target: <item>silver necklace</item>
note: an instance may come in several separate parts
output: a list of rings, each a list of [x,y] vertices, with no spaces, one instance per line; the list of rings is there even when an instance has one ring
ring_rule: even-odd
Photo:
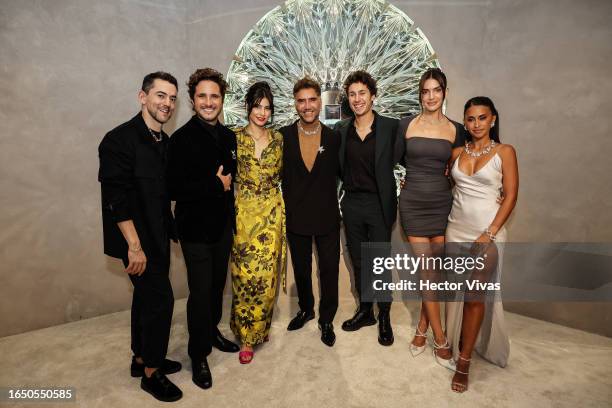
[[[163,138],[163,137],[160,131],[160,135],[158,136],[149,128],[148,127],[149,132],[155,141],[156,142],[161,142]]]
[[[496,142],[492,140],[486,147],[477,152],[470,150],[470,142],[466,142],[464,149],[467,155],[471,156],[472,157],[477,158],[487,154],[495,147],[496,143]]]
[[[311,136],[316,134],[320,131],[321,127],[320,121],[319,123],[318,121],[317,127],[313,130],[309,131],[305,130],[300,122],[298,122],[298,129],[304,134],[308,136]]]

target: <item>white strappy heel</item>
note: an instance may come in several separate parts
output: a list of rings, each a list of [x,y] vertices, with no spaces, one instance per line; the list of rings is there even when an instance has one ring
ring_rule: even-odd
[[[457,390],[453,389],[453,391],[458,393],[462,393],[468,390],[468,384],[464,384],[457,382],[453,381],[451,384],[451,390],[453,386],[457,386]],[[470,372],[463,372],[456,369],[455,372],[461,374],[468,376]],[[459,354],[459,359],[465,361],[469,363],[472,359],[466,359],[460,356]]]
[[[424,352],[427,344],[427,342],[425,342],[425,344],[421,346],[417,346],[415,345],[411,342],[409,345],[409,350],[412,356],[416,357]],[[417,324],[415,337],[423,337],[427,339],[427,329],[425,333],[422,333]]]
[[[441,349],[451,349],[447,339],[445,337],[445,343],[442,345],[437,344],[434,337],[433,342],[433,348],[434,346],[433,355],[436,362],[440,365],[452,371],[455,371],[455,363],[452,358],[446,359],[441,358],[436,354],[436,350]]]

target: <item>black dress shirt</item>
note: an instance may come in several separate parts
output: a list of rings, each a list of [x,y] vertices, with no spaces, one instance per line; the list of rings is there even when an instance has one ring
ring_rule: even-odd
[[[346,142],[346,155],[345,159],[346,167],[343,180],[344,188],[347,192],[358,192],[377,193],[378,191],[375,174],[375,158],[376,136],[375,128],[376,124],[376,116],[371,126],[371,130],[362,141],[360,138],[352,120],[349,126]]]

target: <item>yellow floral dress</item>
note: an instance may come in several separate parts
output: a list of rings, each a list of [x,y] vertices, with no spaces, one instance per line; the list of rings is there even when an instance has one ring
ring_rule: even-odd
[[[285,210],[280,186],[281,182],[283,139],[279,132],[269,129],[270,143],[263,151],[259,160],[255,158],[255,143],[244,128],[235,129],[237,137],[237,170],[235,184],[236,227],[231,254],[231,269],[233,296],[230,325],[233,332],[244,344],[251,346],[262,343],[268,334],[272,318],[278,279],[280,276],[284,286],[286,265]]]

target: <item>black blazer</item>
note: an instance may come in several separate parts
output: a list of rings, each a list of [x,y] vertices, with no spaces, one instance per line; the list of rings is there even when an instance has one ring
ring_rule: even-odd
[[[230,191],[225,192],[221,180],[216,176],[219,166],[223,165],[223,174],[231,174],[235,179],[236,169],[236,136],[234,132],[219,123],[215,127],[219,139],[214,137],[206,125],[195,115],[184,125],[175,131],[170,140],[168,156],[168,178],[170,198],[176,202],[175,215],[180,240],[187,242],[213,243],[219,240],[228,221],[235,230],[235,216],[233,186]]]
[[[175,238],[174,228],[165,178],[166,165],[165,148],[168,143],[168,136],[162,132],[162,142],[164,149],[158,150],[140,112],[134,118],[107,133],[99,145],[99,155],[100,165],[98,179],[101,184],[101,195],[104,242],[104,253],[110,256],[123,259],[127,257],[128,246],[117,225],[120,221],[132,220],[139,237],[145,255],[150,259],[169,260],[169,238]]]
[[[375,157],[375,175],[378,191],[379,198],[386,226],[391,227],[394,223],[396,219],[397,205],[396,184],[393,169],[395,164],[393,160],[393,152],[395,145],[395,140],[397,132],[398,120],[380,115],[374,111],[376,118],[376,125],[375,130],[376,134]],[[341,176],[343,179],[344,174],[346,151],[346,142],[349,126],[353,126],[354,119],[347,119],[336,123],[334,129],[339,131],[341,138],[341,146],[339,155],[341,170]]]
[[[337,179],[339,168],[338,154],[340,145],[340,139],[338,134],[321,123],[321,151],[319,152],[310,173],[306,168],[301,155],[296,121],[293,125],[286,126],[280,129],[284,139],[283,144],[283,164],[282,185],[283,197],[285,202],[287,229],[290,232],[303,235],[324,235],[339,229],[340,217],[337,196]]]

